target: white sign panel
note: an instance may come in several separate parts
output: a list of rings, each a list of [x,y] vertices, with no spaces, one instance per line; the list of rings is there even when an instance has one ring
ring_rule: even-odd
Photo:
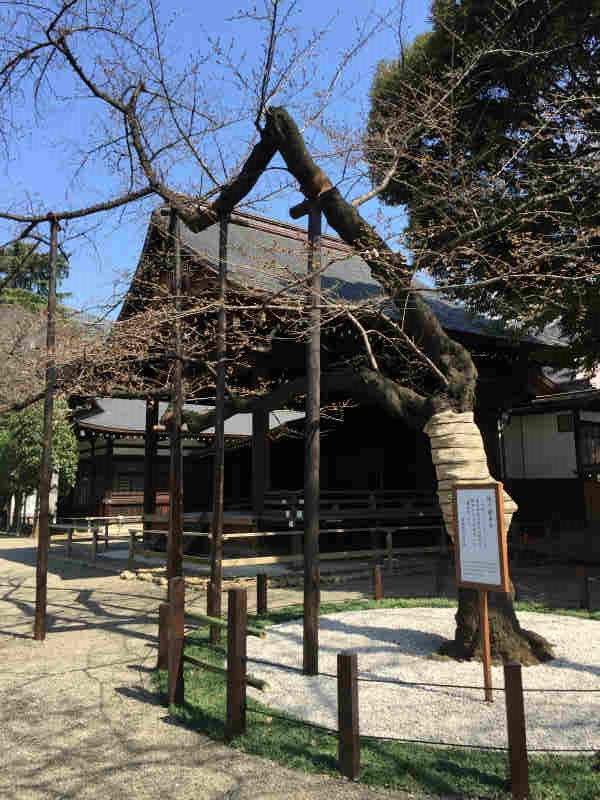
[[[496,586],[502,584],[501,558],[499,542],[496,491],[494,487],[470,488],[456,488],[456,505],[460,554],[460,581],[467,583],[488,584]]]

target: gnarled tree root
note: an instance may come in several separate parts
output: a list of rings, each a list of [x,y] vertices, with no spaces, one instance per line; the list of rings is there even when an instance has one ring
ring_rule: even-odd
[[[514,610],[512,596],[493,592],[489,592],[489,601],[490,643],[493,660],[503,662],[516,661],[524,665],[534,665],[548,661],[555,658],[551,643],[538,634],[521,628]],[[481,660],[481,651],[479,627],[479,608],[477,591],[462,588],[459,592],[459,608],[456,615],[457,626],[454,640],[443,643],[438,652],[443,655],[459,660]]]

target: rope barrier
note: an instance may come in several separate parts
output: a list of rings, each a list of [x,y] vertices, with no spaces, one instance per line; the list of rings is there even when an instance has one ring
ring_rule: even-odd
[[[292,717],[288,717],[274,712],[253,708],[246,708],[247,713],[252,713],[280,720],[288,723],[297,724],[333,736],[338,737],[339,733],[337,730],[320,724]]]
[[[509,748],[505,746],[500,746],[454,742],[382,736],[371,734],[360,734],[361,740],[368,741],[395,742],[410,744],[415,744],[487,751],[508,752]],[[295,724],[333,736],[338,737],[339,731],[324,725],[292,717],[285,716],[276,712],[254,708],[247,708],[247,712],[283,721],[287,723]],[[594,748],[542,748],[528,747],[528,752],[545,753],[595,753],[600,751]]]
[[[360,682],[390,684],[405,687],[464,689],[470,690],[483,691],[484,687],[480,685],[470,685],[405,681],[401,679],[381,676],[373,677],[360,676],[356,679]],[[600,693],[600,689],[551,688],[523,688],[523,692],[538,693]],[[299,674],[304,674],[301,668],[257,658],[247,657],[246,661]],[[337,680],[337,674],[320,671],[316,677],[325,677]],[[505,686],[494,686],[492,690],[501,692],[505,691]]]

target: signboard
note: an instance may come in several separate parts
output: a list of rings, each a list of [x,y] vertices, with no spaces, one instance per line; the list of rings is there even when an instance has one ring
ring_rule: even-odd
[[[502,483],[496,482],[485,484],[454,484],[454,507],[457,531],[455,546],[456,554],[457,583],[459,587],[509,592],[509,583],[506,538],[504,527]]]

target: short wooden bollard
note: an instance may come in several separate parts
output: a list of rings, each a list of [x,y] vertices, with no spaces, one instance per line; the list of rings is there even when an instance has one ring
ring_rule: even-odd
[[[185,584],[183,577],[170,578],[169,591],[169,613],[168,662],[168,705],[174,704],[181,705],[184,701],[184,688],[183,665],[184,638]]]
[[[161,603],[159,607],[158,650],[157,663],[157,669],[162,670],[168,670],[168,664],[169,636],[170,603]]]
[[[135,557],[136,535],[136,531],[130,531],[129,536],[128,566],[129,570],[132,570],[134,567]]]
[[[72,554],[73,534],[73,530],[71,528],[67,533],[67,535],[66,554],[68,558],[71,558]]]
[[[379,601],[383,598],[382,580],[381,567],[378,565],[376,565],[373,570],[374,582],[374,600]]]
[[[247,623],[247,592],[245,588],[237,587],[228,591],[227,663],[227,705],[225,725],[225,740],[230,741],[235,737],[245,732],[246,728],[246,645]]]
[[[579,585],[579,609],[591,610],[590,595],[590,589],[589,580],[586,573],[586,567],[582,565],[576,567],[576,574]]]
[[[256,605],[257,615],[262,615],[266,614],[268,609],[267,594],[267,575],[264,573],[257,573],[257,601]]]
[[[526,733],[521,664],[514,662],[504,664],[504,673],[510,772],[511,791],[513,800],[526,800],[529,796],[528,762],[526,738]]]
[[[349,779],[358,780],[360,769],[360,750],[357,667],[357,654],[348,652],[338,653],[337,662],[338,704],[338,763],[340,773]]]
[[[91,561],[94,562],[96,561],[98,549],[98,530],[95,526],[92,530],[91,554]]]

